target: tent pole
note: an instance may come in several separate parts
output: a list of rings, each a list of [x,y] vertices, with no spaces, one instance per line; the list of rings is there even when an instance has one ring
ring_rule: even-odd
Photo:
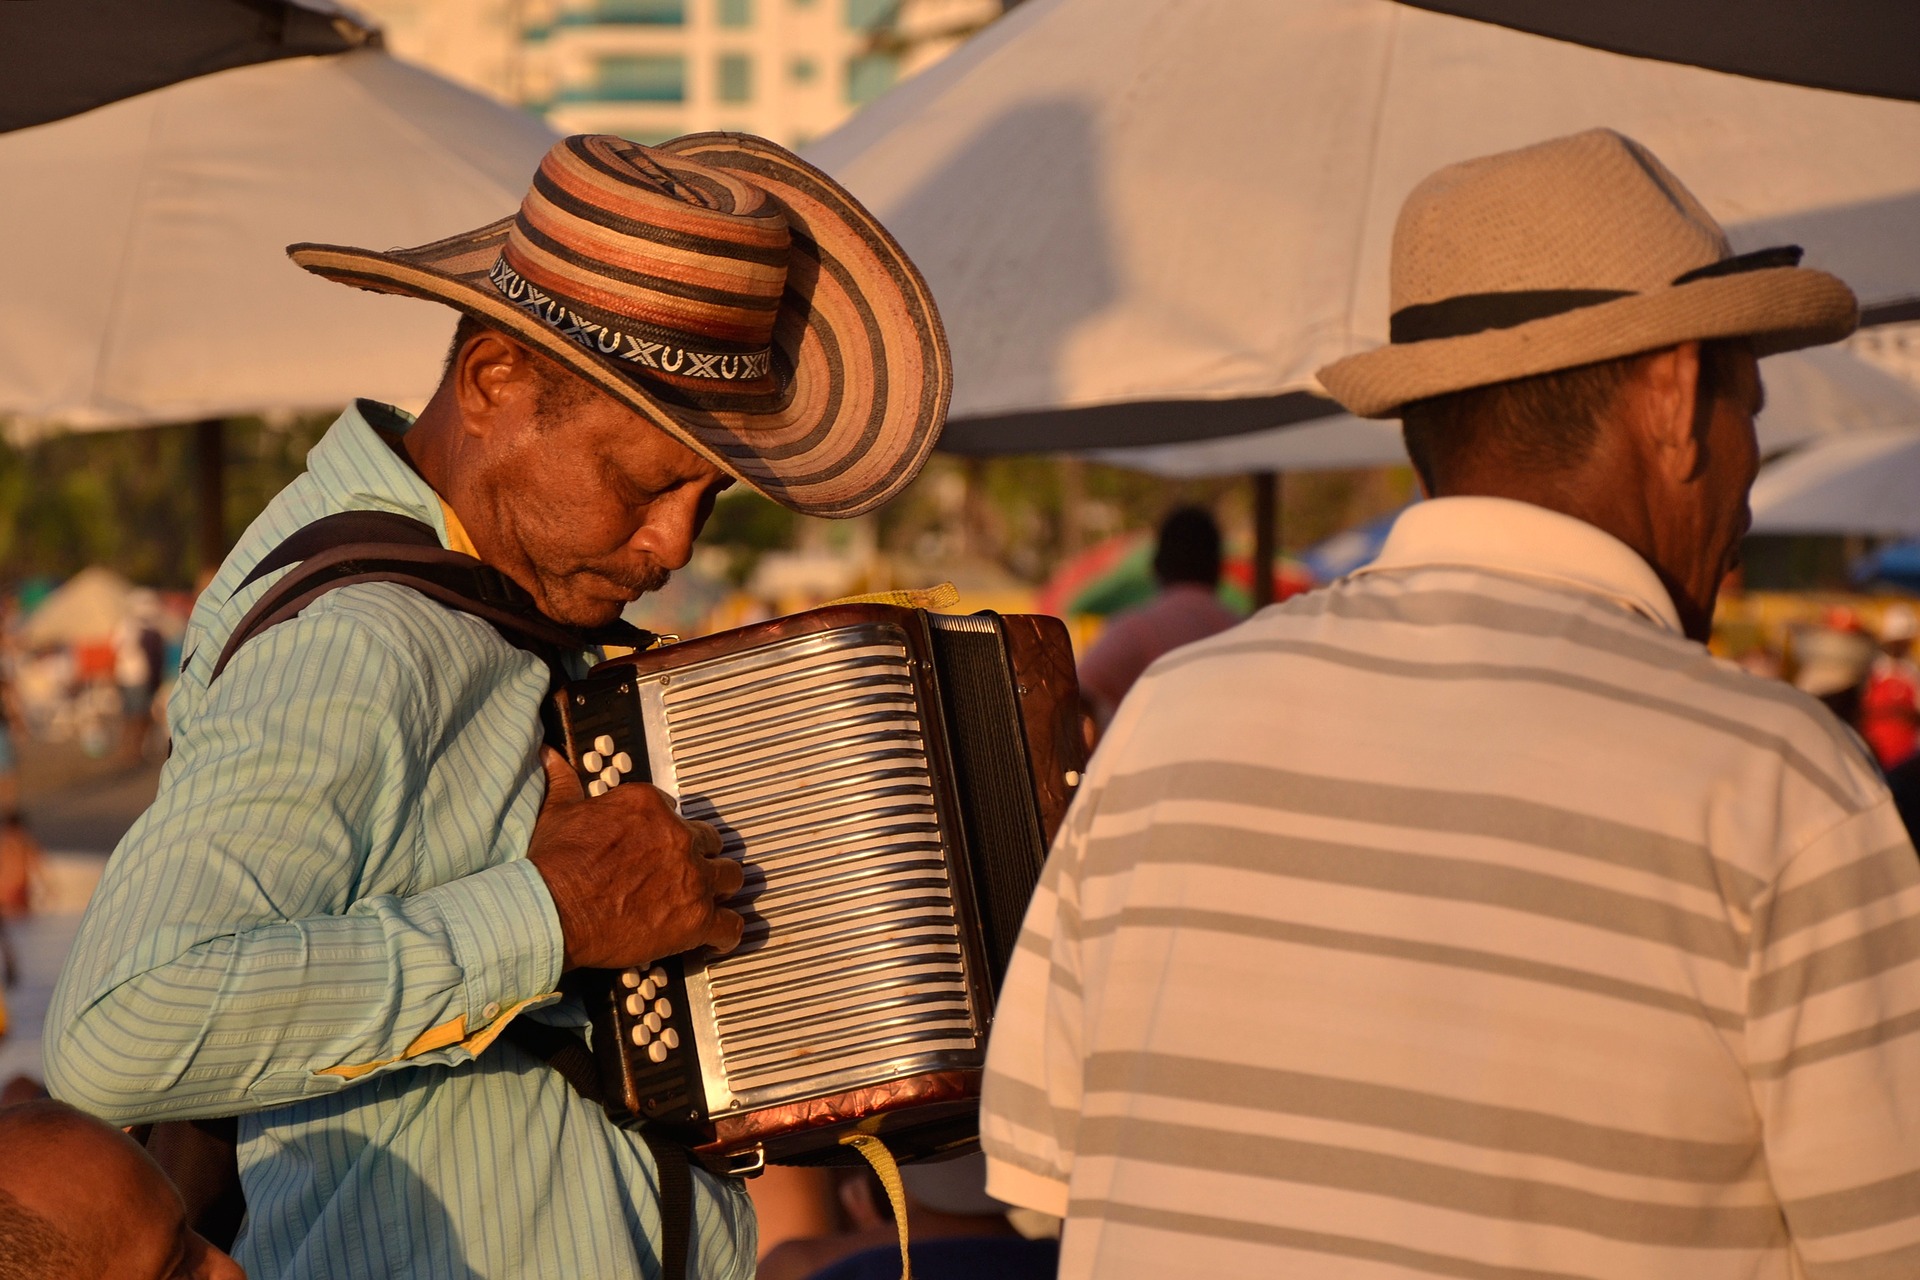
[[[1254,545],[1252,565],[1252,591],[1254,606],[1258,610],[1274,601],[1274,576],[1280,548],[1278,535],[1281,516],[1279,497],[1279,472],[1262,471],[1252,474],[1254,525]]]
[[[227,548],[224,532],[224,482],[225,426],[224,419],[205,419],[194,424],[194,460],[197,519],[196,549],[199,575],[203,578],[211,577],[224,558]]]

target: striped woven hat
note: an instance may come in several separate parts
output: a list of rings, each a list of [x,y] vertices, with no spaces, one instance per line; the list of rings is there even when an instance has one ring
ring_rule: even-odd
[[[387,251],[304,243],[287,250],[298,265],[340,283],[443,302],[532,346],[615,397],[741,481],[792,509],[821,516],[854,516],[886,502],[914,478],[940,434],[951,389],[950,357],[934,301],[916,269],[886,231],[838,184],[785,149],[748,135],[707,132],[649,147],[604,134],[564,138],[544,157],[518,213],[473,231],[420,247]]]

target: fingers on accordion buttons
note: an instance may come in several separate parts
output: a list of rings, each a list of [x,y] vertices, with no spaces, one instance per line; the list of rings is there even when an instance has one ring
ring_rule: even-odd
[[[605,767],[605,760],[601,753],[590,749],[582,758],[582,766],[587,772],[598,773]]]
[[[656,1040],[645,1047],[649,1060],[655,1063],[663,1062],[667,1056],[669,1046],[662,1040]]]
[[[591,799],[605,794],[609,789],[606,783],[596,777],[588,784],[587,793]]]
[[[623,775],[633,771],[633,762],[629,753],[623,751],[616,754],[612,757],[610,762],[613,768]]]
[[[639,1047],[646,1047],[653,1038],[652,1030],[642,1024],[636,1024],[631,1031],[631,1038],[634,1044]]]
[[[621,973],[621,983],[628,988],[639,988],[643,981],[640,970],[636,968],[629,968]]]
[[[603,756],[611,756],[615,750],[615,744],[613,738],[609,735],[603,734],[594,738],[593,749]]]
[[[666,1048],[670,1050],[679,1048],[680,1038],[675,1029],[668,1027],[661,1032],[660,1043],[664,1044]]]

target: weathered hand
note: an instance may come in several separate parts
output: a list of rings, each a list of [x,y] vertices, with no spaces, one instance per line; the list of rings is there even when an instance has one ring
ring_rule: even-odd
[[[744,874],[738,863],[721,855],[722,841],[709,823],[683,819],[665,794],[649,784],[630,781],[589,802],[575,773],[558,752],[542,748],[549,788],[530,841],[529,857],[546,882],[557,910],[565,942],[565,969],[642,967],[660,958],[706,945],[725,952],[739,943],[744,923],[740,915],[717,904],[740,890]]]

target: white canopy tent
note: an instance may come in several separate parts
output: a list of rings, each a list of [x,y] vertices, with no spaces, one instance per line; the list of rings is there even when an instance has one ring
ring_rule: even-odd
[[[1380,0],[1029,0],[948,59],[899,87],[807,150],[810,157],[849,185],[904,243],[938,296],[955,352],[956,390],[945,447],[969,453],[1164,444],[1265,428],[1326,413],[1312,373],[1325,362],[1386,339],[1388,250],[1398,208],[1411,186],[1442,164],[1604,124],[1648,143],[1733,230],[1737,248],[1800,242],[1812,264],[1839,271],[1881,315],[1900,315],[1920,298],[1920,104],[1803,88],[1609,53]]]
[[[1824,347],[1769,357],[1761,366],[1768,404],[1756,423],[1762,456],[1771,456],[1811,440],[1853,432],[1898,429],[1920,433],[1920,390],[1837,347]],[[1337,414],[1293,425],[1191,442],[1121,449],[1083,451],[1078,457],[1179,479],[1284,471],[1313,471],[1404,464],[1406,460],[1397,421],[1368,420]]]
[[[9,245],[9,287],[0,298],[0,415],[21,424],[87,429],[336,407],[359,395],[418,405],[431,392],[454,317],[447,310],[342,288],[307,274],[285,258],[284,246],[299,239],[381,246],[423,243],[511,213],[554,134],[540,120],[368,48],[338,55],[284,59],[198,77],[58,121],[0,135],[0,239]]]
[[[1848,534],[1889,537],[1920,537],[1920,431],[1884,429],[1853,433],[1822,439],[1765,467],[1751,492],[1754,534]]]

